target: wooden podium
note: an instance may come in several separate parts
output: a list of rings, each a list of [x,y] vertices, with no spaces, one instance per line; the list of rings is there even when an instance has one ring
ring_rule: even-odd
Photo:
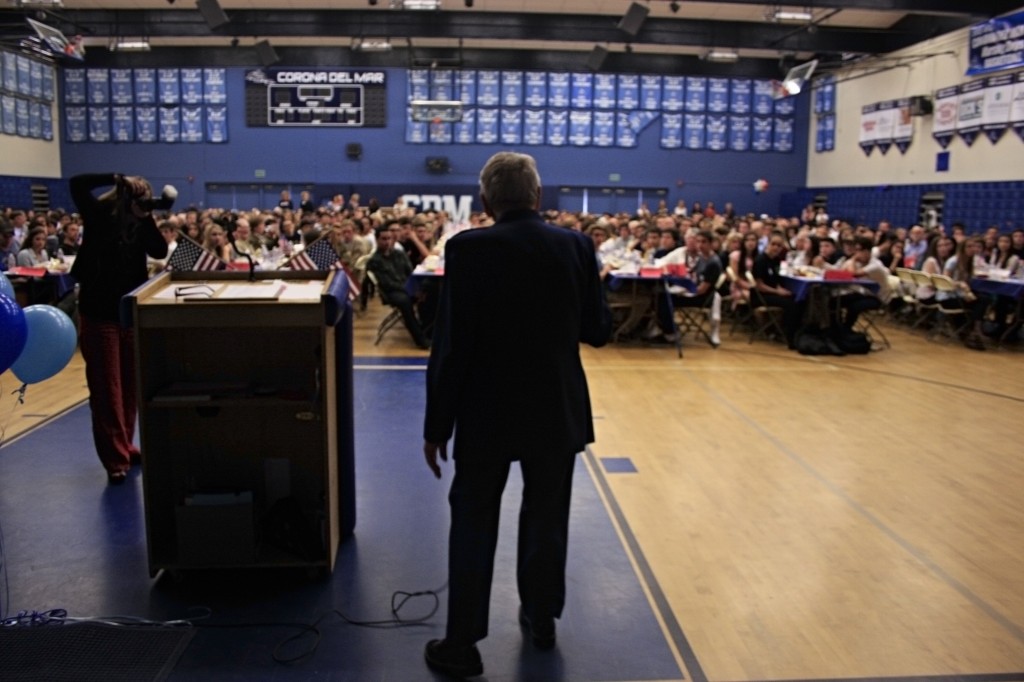
[[[340,540],[352,532],[355,522],[353,414],[352,407],[352,314],[346,277],[330,272],[259,272],[251,283],[246,272],[189,273],[160,274],[124,298],[122,315],[134,330],[149,568],[152,577],[160,571],[220,567],[302,567],[326,574],[333,570]]]

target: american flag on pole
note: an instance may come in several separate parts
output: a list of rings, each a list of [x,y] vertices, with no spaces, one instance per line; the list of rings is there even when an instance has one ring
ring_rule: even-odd
[[[168,260],[167,269],[181,271],[210,271],[224,269],[227,264],[210,251],[205,249],[193,240],[179,233],[177,238],[178,244]]]
[[[294,270],[342,270],[348,280],[349,287],[348,299],[354,301],[360,296],[360,287],[340,260],[329,240],[325,238],[320,238],[308,245],[305,250],[292,257],[287,266]]]

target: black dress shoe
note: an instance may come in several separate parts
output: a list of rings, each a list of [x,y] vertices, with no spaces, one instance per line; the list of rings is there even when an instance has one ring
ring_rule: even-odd
[[[519,622],[522,628],[529,632],[533,645],[539,649],[544,650],[549,650],[553,648],[556,642],[555,625],[553,618],[539,619],[535,621],[531,621],[527,616],[521,606],[519,612]]]
[[[463,678],[481,675],[483,671],[483,664],[478,650],[475,645],[458,645],[450,643],[446,640],[439,640],[435,639],[428,642],[425,649],[425,660],[429,668],[437,672],[456,678]]]

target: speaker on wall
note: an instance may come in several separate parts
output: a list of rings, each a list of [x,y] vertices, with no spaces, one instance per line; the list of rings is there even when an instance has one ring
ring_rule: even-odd
[[[426,157],[426,168],[428,172],[435,173],[446,173],[450,171],[449,159],[446,157]]]
[[[258,61],[263,66],[272,66],[281,60],[268,40],[261,40],[255,44]]]
[[[600,70],[608,54],[608,49],[599,45],[595,45],[587,60],[586,67],[591,71],[595,72]]]
[[[648,6],[633,2],[616,27],[631,36],[636,36],[650,11]]]
[[[197,7],[210,29],[216,29],[225,24],[229,23],[230,19],[219,5],[218,0],[197,0]]]
[[[356,160],[360,160],[363,150],[361,143],[349,143],[346,147],[346,155],[349,159]]]

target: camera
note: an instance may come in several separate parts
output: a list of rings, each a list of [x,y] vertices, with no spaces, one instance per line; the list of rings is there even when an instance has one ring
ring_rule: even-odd
[[[176,188],[171,185],[165,185],[159,198],[153,197],[133,199],[133,202],[141,209],[145,211],[162,210],[169,210],[173,205],[178,195]]]

